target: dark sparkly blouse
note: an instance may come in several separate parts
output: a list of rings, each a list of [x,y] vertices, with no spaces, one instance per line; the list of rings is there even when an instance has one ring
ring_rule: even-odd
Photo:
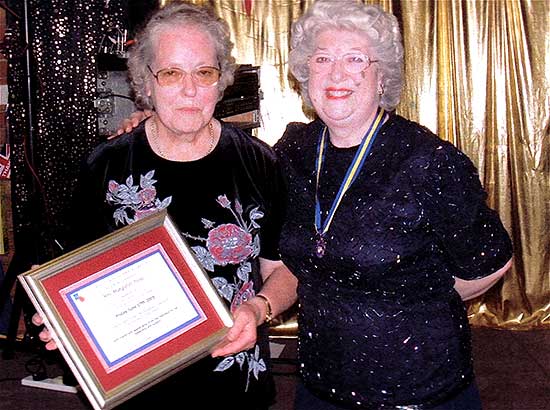
[[[338,208],[327,235],[327,249],[324,258],[316,258],[314,222],[316,144],[324,125],[318,120],[308,124],[290,123],[284,135],[275,147],[289,181],[288,213],[280,245],[283,260],[299,279],[299,356],[301,376],[307,386],[322,397],[351,408],[376,409],[399,405],[434,404],[445,400],[462,389],[473,380],[470,334],[465,306],[453,288],[455,275],[466,280],[489,275],[505,265],[512,255],[511,242],[497,214],[485,205],[486,196],[473,163],[451,144],[440,139],[424,127],[393,114],[383,126],[361,171]],[[329,143],[320,178],[319,195],[324,220],[357,148],[336,148]]]

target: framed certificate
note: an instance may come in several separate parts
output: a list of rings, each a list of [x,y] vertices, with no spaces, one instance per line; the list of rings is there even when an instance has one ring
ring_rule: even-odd
[[[53,330],[56,343],[94,409],[110,409],[208,354],[211,348],[221,340],[233,322],[230,314],[207,275],[178,231],[166,211],[161,211],[42,265],[38,268],[19,275],[19,279],[49,329]]]

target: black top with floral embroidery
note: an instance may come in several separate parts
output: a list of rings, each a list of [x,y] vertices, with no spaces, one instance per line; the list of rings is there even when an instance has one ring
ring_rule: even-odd
[[[469,327],[464,304],[453,288],[454,276],[470,279],[486,276],[504,266],[512,254],[511,242],[497,214],[485,204],[486,197],[474,165],[464,154],[423,127],[393,114],[382,127],[360,173],[340,202],[326,236],[326,252],[322,258],[316,257],[315,210],[317,140],[325,125],[319,119],[309,124],[290,124],[275,148],[289,181],[287,215],[281,238],[281,253],[283,261],[298,278],[299,314],[299,349],[300,371],[306,385],[319,395],[346,407],[365,409],[395,408],[399,405],[429,405],[443,401],[465,387],[473,378]],[[328,143],[318,186],[323,222],[358,148],[338,148]]]
[[[232,309],[258,292],[262,284],[258,257],[274,260],[279,260],[278,241],[282,222],[284,199],[284,187],[279,165],[271,148],[261,141],[228,124],[222,123],[222,131],[219,143],[209,155],[196,161],[179,162],[163,159],[155,154],[148,143],[142,122],[134,131],[99,145],[86,161],[75,195],[72,247],[82,245],[165,207],[211,278],[220,295]],[[273,387],[269,369],[269,349],[266,329],[261,327],[256,348],[223,359],[207,357],[126,403],[129,408],[138,403],[143,405],[148,400],[157,407],[162,399],[169,403],[182,400],[187,393],[196,401],[199,397],[204,408],[263,408],[273,399]]]

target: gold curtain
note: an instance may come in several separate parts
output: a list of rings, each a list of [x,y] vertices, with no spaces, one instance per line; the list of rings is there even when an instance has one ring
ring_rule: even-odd
[[[478,167],[481,180],[488,192],[490,206],[498,211],[513,241],[515,251],[513,268],[501,282],[481,297],[469,303],[470,320],[473,325],[525,330],[550,326],[550,122],[550,2],[543,0],[491,0],[487,1],[431,0],[374,0],[365,2],[378,4],[397,16],[401,23],[405,52],[405,90],[397,112],[426,126],[464,151]],[[260,66],[263,98],[261,106],[262,125],[256,135],[272,144],[280,137],[288,121],[309,121],[303,112],[300,100],[289,84],[286,65],[291,24],[314,0],[194,0],[195,4],[213,4],[218,13],[229,22],[236,48],[235,53],[238,62]]]
[[[399,1],[406,54],[406,84],[404,96],[398,110],[403,115],[424,124],[463,150],[478,166],[481,179],[489,194],[489,204],[498,211],[514,242],[514,267],[500,283],[484,295],[469,304],[470,321],[473,325],[521,329],[550,326],[550,187],[550,33],[550,3],[542,0],[520,1]]]

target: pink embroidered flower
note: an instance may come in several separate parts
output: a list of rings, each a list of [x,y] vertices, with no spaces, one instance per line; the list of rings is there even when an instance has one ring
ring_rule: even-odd
[[[209,232],[207,242],[207,247],[211,254],[218,264],[223,266],[229,264],[237,264],[246,259],[253,251],[251,244],[252,240],[252,235],[236,225],[232,224],[223,224],[214,229]]]
[[[110,180],[108,184],[108,188],[110,192],[114,193],[118,189],[119,185],[116,181],[112,180]]]
[[[156,189],[153,187],[143,188],[139,193],[138,191],[138,196],[140,200],[143,205],[148,205],[152,203],[153,203],[156,198]]]
[[[231,204],[226,195],[220,195],[219,197],[218,195],[217,202],[224,208],[229,208]]]
[[[232,301],[230,309],[233,314],[235,309],[243,303],[252,298],[255,294],[253,287],[253,281],[249,281],[244,283],[235,296]]]

